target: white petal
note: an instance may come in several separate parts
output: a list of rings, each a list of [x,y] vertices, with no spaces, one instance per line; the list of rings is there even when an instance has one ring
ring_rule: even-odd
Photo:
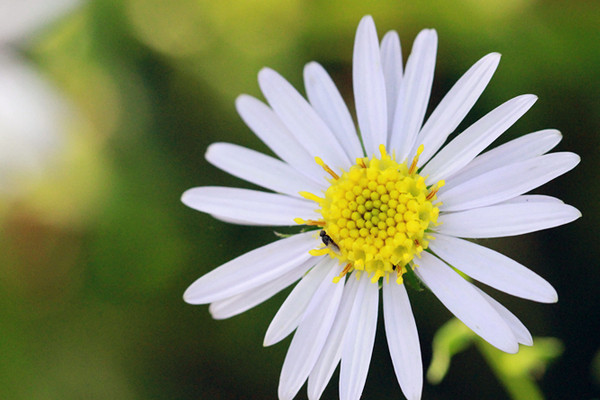
[[[224,264],[195,281],[184,293],[184,300],[191,304],[204,304],[222,300],[259,286],[278,278],[313,257],[307,252],[315,247],[316,239],[313,232],[307,232],[282,239],[246,253]]]
[[[208,148],[205,157],[212,164],[230,174],[273,191],[293,196],[300,197],[299,192],[304,191],[316,194],[320,194],[323,188],[307,177],[286,163],[274,158],[238,145],[226,143],[213,143]]]
[[[421,398],[423,382],[423,370],[418,332],[405,287],[396,283],[393,279],[390,283],[384,278],[383,285],[383,305],[385,328],[388,345],[397,379],[405,396],[409,400],[416,400]]]
[[[314,161],[314,155],[310,155],[293,136],[273,110],[259,100],[249,95],[240,95],[236,100],[236,107],[238,112],[248,127],[279,157],[297,170],[315,181],[316,183],[321,184],[326,174]]]
[[[531,203],[550,203],[565,204],[562,200],[551,196],[543,195],[521,195],[509,200],[503,202],[502,204],[510,204]]]
[[[347,333],[343,340],[339,387],[341,400],[359,400],[365,384],[371,358],[377,325],[379,290],[378,285],[371,282],[364,273],[361,278],[347,326]]]
[[[314,367],[310,374],[308,381],[308,398],[312,400],[319,399],[331,377],[341,358],[342,350],[342,346],[344,335],[347,330],[347,324],[357,291],[359,282],[356,278],[356,273],[354,273],[346,280],[344,292],[335,320],[331,328],[328,338]]]
[[[390,151],[394,151],[399,161],[405,161],[416,139],[418,133],[421,128],[429,100],[434,72],[437,47],[437,34],[435,30],[422,30],[415,40],[411,53],[408,59],[395,111],[394,122],[389,144]]]
[[[209,311],[214,319],[226,319],[244,312],[267,300],[299,279],[314,265],[317,260],[311,257],[310,259],[281,276],[271,281],[257,287],[253,288],[231,297],[211,303],[209,307]]]
[[[292,85],[274,70],[264,67],[258,74],[259,84],[264,95],[273,109],[287,128],[306,151],[312,156],[319,156],[331,167],[336,170],[350,166],[350,160],[332,132],[309,104],[296,90]]]
[[[344,148],[347,155],[352,160],[363,156],[363,151],[361,147],[353,120],[349,111],[342,97],[331,78],[322,66],[315,62],[309,62],[304,69],[304,81],[308,99],[315,110],[335,135],[340,145]]]
[[[507,203],[452,213],[440,215],[441,225],[435,228],[437,232],[458,237],[471,238],[486,238],[512,236],[541,230],[569,223],[581,216],[580,212],[572,206],[554,202],[524,202],[522,203]]]
[[[562,138],[560,131],[549,129],[531,133],[508,142],[484,153],[478,156],[474,159],[450,179],[445,184],[440,193],[469,180],[474,177],[495,169],[544,154],[556,146]]]
[[[295,225],[294,218],[313,219],[320,219],[319,215],[314,211],[317,205],[310,201],[277,194],[245,189],[221,187],[198,187],[187,190],[182,196],[182,203],[196,210],[220,216],[245,223],[273,226],[280,225]]]
[[[421,176],[428,176],[427,183],[434,183],[441,179],[448,179],[453,174],[465,166],[515,122],[533,105],[538,97],[531,95],[522,95],[507,101],[483,117],[473,124],[447,145],[422,169]]]
[[[247,220],[242,217],[238,218],[226,216],[215,214],[210,214],[213,218],[229,224],[234,224],[250,226],[264,226],[264,224],[260,222],[252,221]]]
[[[468,241],[443,235],[437,234],[428,246],[439,257],[449,264],[476,280],[499,290],[515,296],[545,303],[552,303],[558,300],[557,294],[553,287],[545,280],[524,266],[498,252]]]
[[[490,304],[504,320],[512,331],[519,343],[529,346],[533,345],[533,340],[528,330],[522,322],[504,306],[480,289],[473,285],[473,286]]]
[[[565,173],[575,167],[580,162],[580,157],[573,153],[563,152],[549,154],[514,163],[477,176],[457,186],[453,186],[450,190],[446,190],[439,194],[438,198],[444,204],[440,207],[440,211],[458,211],[495,204],[513,198],[536,188]]]
[[[333,323],[343,293],[344,285],[333,283],[333,279],[338,272],[338,268],[334,268],[338,261],[334,260],[329,260],[330,272],[323,280],[307,308],[302,321],[299,326],[290,345],[282,368],[278,392],[279,399],[283,400],[287,399],[292,400],[303,385],[319,356]]]
[[[518,349],[518,343],[510,328],[490,304],[476,291],[473,286],[448,266],[431,254],[423,252],[419,265],[414,271],[417,275],[452,313],[477,334],[497,348],[508,353],[516,353]]]
[[[301,321],[303,315],[316,291],[323,280],[331,270],[331,259],[323,257],[319,263],[306,274],[286,299],[273,319],[266,332],[263,345],[270,346],[282,340],[294,331]]]
[[[397,31],[388,31],[381,41],[381,60],[386,90],[386,94],[388,118],[387,126],[389,131],[393,125],[393,121],[396,104],[399,93],[403,75],[402,57],[400,41]]]
[[[449,136],[456,128],[471,109],[480,96],[492,77],[498,65],[501,55],[497,53],[491,53],[482,58],[475,64],[461,77],[444,97],[428,119],[420,133],[410,154],[415,154],[419,145],[424,144],[424,151],[420,156],[418,165],[422,166],[437,152]]]
[[[386,143],[387,129],[387,118],[386,91],[377,34],[374,22],[371,16],[365,16],[361,20],[357,29],[354,46],[353,59],[353,82],[356,111],[360,131],[367,156],[378,154],[378,145]]]

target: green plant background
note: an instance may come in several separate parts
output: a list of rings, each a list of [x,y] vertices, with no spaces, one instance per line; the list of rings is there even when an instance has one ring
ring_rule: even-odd
[[[557,149],[577,152],[584,161],[573,171],[538,190],[561,198],[583,211],[583,218],[569,225],[547,231],[484,243],[513,257],[551,281],[561,298],[556,305],[536,304],[489,290],[525,322],[541,347],[538,352],[510,358],[493,354],[469,337],[451,361],[447,374],[437,385],[426,382],[423,399],[492,399],[521,398],[528,388],[513,390],[495,373],[513,371],[549,399],[593,399],[600,392],[600,286],[598,232],[598,184],[600,116],[600,2],[594,1],[465,0],[461,1],[329,1],[93,0],[48,26],[20,51],[76,106],[80,116],[69,125],[67,146],[51,173],[31,185],[25,196],[0,198],[0,399],[276,399],[279,373],[289,341],[263,349],[262,338],[287,291],[238,317],[222,321],[211,320],[206,306],[190,306],[182,301],[182,293],[195,279],[233,257],[274,239],[273,229],[226,225],[180,204],[181,192],[196,185],[250,186],[210,166],[203,157],[207,145],[219,140],[267,151],[236,114],[233,101],[241,92],[261,97],[255,77],[262,66],[271,66],[300,89],[303,64],[316,59],[328,69],[346,98],[351,103],[351,59],[355,28],[363,14],[373,14],[380,35],[392,28],[400,33],[405,58],[419,29],[433,27],[439,33],[439,49],[431,104],[435,105],[464,71],[485,54],[496,50],[503,55],[498,71],[461,128],[511,97],[525,93],[536,93],[540,100],[499,142],[544,128],[559,128],[565,137]],[[393,399],[402,397],[389,359],[381,319],[363,399]],[[411,299],[419,330],[425,367],[431,362],[433,334],[452,317],[429,292],[411,292]],[[323,398],[337,398],[337,374]],[[453,343],[459,328],[443,339]]]

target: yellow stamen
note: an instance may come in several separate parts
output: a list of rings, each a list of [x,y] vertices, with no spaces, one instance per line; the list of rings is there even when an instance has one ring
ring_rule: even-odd
[[[437,182],[437,183],[431,190],[429,194],[427,195],[426,199],[429,200],[433,199],[439,190],[439,189],[445,185],[445,181],[443,180],[441,180]]]
[[[296,218],[295,217],[294,222],[300,225],[318,226],[323,227],[326,225],[326,222],[322,220],[317,220],[319,221],[313,220],[304,220],[300,218]]]
[[[353,166],[339,176],[331,174],[335,179],[330,181],[330,185],[322,198],[310,193],[302,192],[302,196],[318,203],[322,219],[311,221],[296,220],[310,225],[322,227],[322,236],[335,245],[311,251],[313,255],[328,255],[333,258],[337,258],[346,265],[340,276],[335,278],[336,283],[351,271],[356,271],[357,276],[362,272],[369,276],[371,281],[376,282],[381,278],[389,279],[389,274],[395,274],[397,283],[402,283],[402,276],[409,268],[413,268],[414,260],[427,248],[431,237],[425,233],[428,228],[436,225],[439,214],[439,206],[435,203],[437,190],[445,184],[442,180],[432,187],[427,187],[424,177],[416,173],[419,156],[423,151],[423,145],[419,147],[410,167],[405,162],[399,163],[387,152],[384,145],[379,145],[381,155],[377,158],[358,158]],[[319,158],[314,159],[327,171],[329,167]]]
[[[333,281],[334,283],[338,283],[339,282],[341,278],[345,277],[345,276],[352,268],[352,264],[350,263],[348,263],[344,268],[340,274],[340,275],[334,278]]]
[[[326,246],[325,248],[317,249],[313,249],[309,251],[309,255],[310,254],[314,256],[321,256],[326,255],[331,253],[329,249]]]
[[[417,153],[413,159],[412,163],[409,169],[408,174],[411,175],[416,171],[419,158],[424,149],[424,145],[422,144],[418,147]]]
[[[302,191],[298,193],[306,199],[309,200],[313,201],[320,204],[325,200],[309,192]]]
[[[340,179],[339,178],[339,176],[326,164],[323,161],[320,157],[315,157],[315,160],[318,165],[319,165],[336,180]]]
[[[396,280],[397,284],[402,284],[403,282],[403,273],[407,272],[405,267],[398,267],[396,270],[397,275],[397,279]]]

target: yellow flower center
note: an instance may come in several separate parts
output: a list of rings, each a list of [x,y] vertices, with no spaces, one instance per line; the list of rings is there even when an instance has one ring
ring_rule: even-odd
[[[323,227],[320,236],[324,247],[310,252],[314,255],[328,254],[346,266],[337,280],[353,270],[365,271],[374,283],[391,273],[397,274],[397,283],[402,283],[402,274],[406,272],[414,258],[427,248],[430,237],[426,233],[431,224],[436,224],[440,209],[434,203],[438,189],[445,183],[441,181],[432,187],[428,188],[423,177],[417,173],[417,159],[422,150],[421,146],[410,167],[405,163],[397,163],[386,151],[384,145],[380,145],[381,158],[357,158],[357,163],[339,176],[317,157],[316,161],[333,176],[323,199],[310,193],[301,193],[305,197],[318,202],[323,220],[309,221],[296,220],[300,223]]]

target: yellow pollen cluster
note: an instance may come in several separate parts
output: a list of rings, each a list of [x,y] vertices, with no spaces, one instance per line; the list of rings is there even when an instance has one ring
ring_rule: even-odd
[[[405,163],[398,163],[386,152],[385,147],[380,145],[381,158],[361,158],[348,171],[344,171],[341,176],[332,173],[331,185],[325,193],[325,199],[308,193],[302,193],[307,198],[319,202],[322,221],[297,221],[303,223],[322,227],[321,236],[325,247],[310,253],[316,255],[328,254],[346,265],[340,277],[354,270],[365,271],[374,283],[380,278],[395,271],[398,283],[402,283],[402,276],[410,262],[428,246],[429,236],[425,233],[429,226],[437,223],[439,209],[433,204],[438,189],[444,184],[442,180],[429,189],[425,183],[425,178],[417,174],[416,167],[418,156],[422,151],[422,146],[410,167]],[[318,158],[318,163],[326,169],[330,169]]]

